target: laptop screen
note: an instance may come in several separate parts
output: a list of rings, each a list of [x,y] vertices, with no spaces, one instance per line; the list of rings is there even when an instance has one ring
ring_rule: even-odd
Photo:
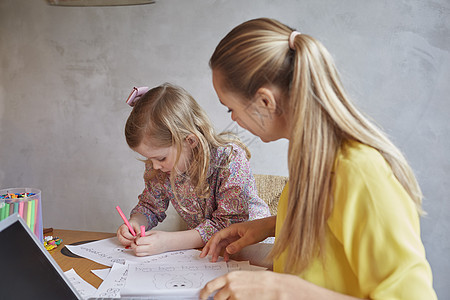
[[[14,215],[0,222],[0,266],[0,294],[2,299],[78,299],[79,297],[77,293],[66,279],[62,271],[47,251],[33,235],[19,216]]]

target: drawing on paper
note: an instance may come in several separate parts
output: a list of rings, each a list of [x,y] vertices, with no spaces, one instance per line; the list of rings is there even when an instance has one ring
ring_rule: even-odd
[[[177,275],[165,273],[160,274],[155,274],[153,282],[157,288],[162,289],[166,288],[169,289],[197,288],[202,287],[203,279],[203,273],[189,273],[181,275]]]

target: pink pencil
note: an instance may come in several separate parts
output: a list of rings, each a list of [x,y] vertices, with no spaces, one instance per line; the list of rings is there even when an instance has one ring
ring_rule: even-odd
[[[145,237],[145,226],[143,225],[140,226],[141,233],[141,237]]]
[[[22,218],[23,220],[24,218],[23,212],[24,210],[24,203],[22,200],[19,204],[19,214]]]
[[[123,213],[119,206],[116,206],[116,208],[123,220],[125,224],[126,224],[129,229],[130,233],[134,236],[136,236],[136,234],[134,230],[131,226],[128,220]]]

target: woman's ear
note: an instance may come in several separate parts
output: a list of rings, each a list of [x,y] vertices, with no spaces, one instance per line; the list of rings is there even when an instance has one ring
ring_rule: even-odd
[[[199,142],[197,137],[193,134],[189,134],[185,139],[185,140],[191,149],[195,148],[198,144]]]
[[[267,112],[271,113],[275,113],[277,110],[277,92],[275,89],[268,87],[262,87],[257,90],[256,95],[256,104]]]

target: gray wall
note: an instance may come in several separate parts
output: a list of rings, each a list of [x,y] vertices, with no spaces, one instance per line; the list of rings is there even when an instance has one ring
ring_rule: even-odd
[[[448,0],[373,1],[347,0],[294,1],[290,0],[268,1],[233,0],[223,1],[186,1],[162,0],[147,6],[75,8],[47,6],[44,1],[2,0],[0,4],[0,188],[25,186],[39,188],[43,193],[45,227],[114,232],[121,220],[114,208],[118,203],[126,213],[135,205],[137,195],[143,188],[142,176],[143,166],[137,155],[127,148],[123,134],[124,123],[130,111],[124,100],[134,85],[156,85],[169,81],[187,88],[213,118],[217,130],[233,127],[225,108],[220,105],[213,90],[207,62],[217,43],[232,27],[250,18],[265,16],[276,18],[322,41],[334,56],[348,90],[359,106],[382,126],[405,153],[416,172],[425,195],[424,206],[428,213],[422,220],[422,236],[434,274],[434,285],[441,299],[450,299],[450,207],[448,199],[450,192],[450,160],[447,155],[450,145],[450,107],[448,103],[450,71],[450,5]],[[287,175],[287,141],[265,144],[239,129],[238,134],[249,144],[253,154],[252,163],[255,173]],[[172,211],[162,228],[172,230],[183,225]]]

